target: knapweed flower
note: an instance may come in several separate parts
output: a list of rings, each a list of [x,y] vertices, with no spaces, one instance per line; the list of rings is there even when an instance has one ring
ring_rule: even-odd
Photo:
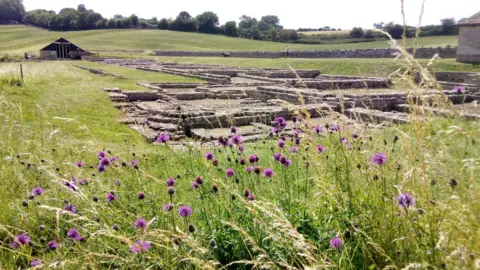
[[[405,193],[401,193],[397,198],[397,201],[400,207],[401,206],[403,208],[407,208],[412,207],[415,203],[415,201],[412,195],[404,192]]]
[[[111,193],[107,193],[106,198],[107,202],[110,202],[115,200],[116,199],[115,195],[110,192]]]
[[[104,158],[106,155],[107,154],[103,151],[98,152],[98,155],[97,155],[99,159]]]
[[[38,266],[42,264],[42,261],[38,259],[34,260],[30,263],[30,266],[34,267]]]
[[[286,122],[284,117],[277,117],[273,123],[274,123],[275,127],[279,129],[279,130],[284,129],[287,127],[287,122]]]
[[[292,162],[292,160],[287,159],[283,162],[281,163],[286,167],[287,167],[291,166]]]
[[[318,134],[320,134],[321,130],[321,127],[317,126],[315,126],[314,128],[313,126],[313,131]]]
[[[231,139],[232,143],[236,145],[239,145],[243,143],[243,137],[240,135],[234,135]]]
[[[238,148],[239,152],[244,152],[245,148],[245,146],[243,145],[239,145]]]
[[[139,169],[139,164],[138,160],[133,160],[130,162],[134,169]]]
[[[276,153],[273,155],[273,159],[278,162],[279,162],[282,156],[281,153]]]
[[[292,153],[297,153],[299,149],[298,147],[294,146],[292,147],[291,147],[289,151]]]
[[[253,164],[254,163],[259,162],[260,158],[256,155],[250,155],[249,158],[249,162]]]
[[[173,204],[169,203],[168,203],[166,204],[162,207],[163,212],[164,211],[165,212],[173,210],[174,206]]]
[[[274,176],[274,172],[273,169],[269,168],[266,168],[264,171],[263,176],[264,174],[264,177],[270,178]]]
[[[325,147],[321,145],[317,145],[316,148],[318,152],[323,153],[325,151]]]
[[[296,139],[295,137],[295,143],[296,145],[300,145],[301,139],[297,137]]]
[[[67,233],[67,237],[71,240],[82,241],[84,238],[81,236],[76,228],[71,228]]]
[[[337,124],[333,124],[329,129],[330,132],[337,132],[341,130],[341,126]]]
[[[249,166],[246,168],[246,172],[249,173],[254,171],[254,167],[253,166]]]
[[[88,183],[87,179],[85,178],[84,178],[80,181],[80,185],[87,185]]]
[[[70,211],[68,212],[76,213],[77,211],[75,206],[69,203],[64,207],[65,212],[66,211]]]
[[[85,163],[86,162],[80,161],[76,163],[76,167],[80,168],[84,167]]]
[[[375,154],[371,157],[370,162],[373,164],[380,165],[384,165],[387,161],[388,160],[386,154],[380,152]]]
[[[464,92],[466,89],[466,87],[464,86],[457,86],[453,88],[452,92],[456,93],[460,93],[459,94]]]
[[[58,243],[57,242],[52,240],[53,241],[49,241],[47,245],[49,250],[56,250],[58,246]]]
[[[106,169],[104,165],[100,164],[99,164],[97,168],[99,173],[101,173],[105,171]]]
[[[330,241],[330,247],[333,249],[341,249],[343,246],[343,240],[339,237],[338,236],[333,238]]]
[[[119,159],[119,157],[115,156],[110,158],[110,162],[117,162]]]
[[[106,167],[110,165],[110,161],[109,159],[105,157],[106,158],[102,158],[100,161],[100,165],[104,166]]]
[[[169,134],[163,133],[161,134],[157,137],[156,142],[161,143],[167,143],[170,139],[170,138]]]
[[[233,125],[230,129],[231,133],[234,134],[237,132],[237,128],[234,126]]]
[[[255,199],[255,195],[253,193],[249,193],[248,198],[247,196],[248,200],[249,201],[254,201]]]
[[[139,219],[137,219],[134,224],[134,228],[137,229],[145,229],[147,226],[147,221],[145,219],[141,218]]]
[[[207,152],[205,155],[206,160],[213,160],[214,156],[212,152]]]
[[[221,137],[218,138],[218,143],[221,145],[225,147],[230,145],[230,144],[229,140],[221,136]]]
[[[69,181],[71,182],[66,182],[63,184],[71,190],[74,191],[78,191],[77,181],[76,178],[72,177],[73,178]]]
[[[203,183],[203,178],[201,176],[197,176],[195,180],[195,181],[198,185],[202,185]]]
[[[45,191],[40,187],[39,186],[35,187],[33,190],[32,188],[31,195],[35,196],[39,196]]]
[[[18,235],[14,238],[14,242],[10,245],[14,248],[17,248],[22,246],[24,245],[28,245],[30,241],[30,236],[29,236],[26,234],[23,233]]]
[[[197,183],[198,182],[193,181],[191,184],[192,189],[197,189],[199,187]]]
[[[277,144],[279,148],[284,148],[285,146],[285,141],[283,140],[279,140]]]
[[[190,217],[191,216],[193,211],[191,210],[193,209],[188,206],[186,206],[184,205],[179,208],[178,212],[180,216],[186,218],[186,217]]]
[[[145,194],[143,192],[139,192],[137,195],[137,196],[139,200],[143,200],[145,198]]]
[[[169,178],[169,180],[168,178],[166,182],[167,186],[168,187],[174,187],[175,185],[175,180],[173,178]]]
[[[149,250],[151,246],[150,242],[146,241],[138,240],[135,244],[130,247],[130,251],[135,254],[142,253],[143,253]]]
[[[230,168],[229,167],[226,171],[226,176],[230,178],[234,176],[235,174],[235,173],[234,169]]]
[[[261,170],[261,168],[257,166],[257,167],[254,168],[254,172],[258,175],[260,174]]]

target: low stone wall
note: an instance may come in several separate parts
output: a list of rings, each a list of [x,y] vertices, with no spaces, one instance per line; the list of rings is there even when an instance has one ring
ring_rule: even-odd
[[[289,57],[292,58],[394,58],[397,50],[388,48],[386,49],[364,49],[342,50],[329,50],[307,51],[291,51]],[[443,48],[439,47],[437,48],[418,48],[415,57],[417,58],[430,59],[437,53],[441,58],[456,58],[457,47]],[[158,50],[153,52],[158,56],[203,57],[221,57],[223,52],[219,51],[164,51]],[[266,51],[230,51],[230,57],[251,58],[282,58],[282,52]],[[412,48],[408,50],[412,53]]]
[[[435,76],[438,81],[447,82],[461,83],[472,84],[476,85],[480,87],[480,73],[466,72],[437,72],[436,71]]]

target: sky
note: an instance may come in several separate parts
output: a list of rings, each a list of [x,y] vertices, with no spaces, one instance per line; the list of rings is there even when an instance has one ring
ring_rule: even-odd
[[[350,29],[354,27],[372,28],[373,24],[379,22],[391,22],[402,23],[401,8],[401,0],[278,0],[274,1],[268,0],[238,0],[234,1],[224,0],[175,0],[171,1],[159,0],[137,0],[133,1],[123,0],[23,0],[26,10],[41,9],[53,10],[57,12],[61,9],[67,7],[76,7],[80,4],[85,4],[86,8],[101,13],[104,17],[109,18],[116,14],[127,16],[134,14],[142,18],[174,18],[182,11],[186,11],[195,16],[205,11],[215,12],[219,17],[221,24],[231,20],[238,21],[239,17],[245,14],[259,19],[264,15],[277,15],[280,19],[280,24],[289,29],[306,28],[319,28],[325,26],[344,29]],[[422,25],[438,24],[440,19],[452,17],[458,20],[471,16],[480,10],[480,0],[426,0],[424,15],[422,21]],[[417,26],[422,0],[404,0],[407,24]]]

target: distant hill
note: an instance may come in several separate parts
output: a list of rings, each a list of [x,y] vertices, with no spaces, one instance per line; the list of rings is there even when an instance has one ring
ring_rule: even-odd
[[[0,52],[15,53],[20,53],[25,51],[38,50],[57,38],[65,37],[77,45],[87,50],[179,50],[202,51],[282,51],[286,44],[275,42],[259,41],[215,35],[159,30],[97,30],[66,32],[55,32],[22,25],[0,25]],[[373,41],[371,42],[340,44],[289,44],[291,50],[321,50],[344,49],[386,48],[390,45],[385,41]],[[420,38],[419,47],[443,47],[448,45],[457,46],[457,36],[433,36]]]

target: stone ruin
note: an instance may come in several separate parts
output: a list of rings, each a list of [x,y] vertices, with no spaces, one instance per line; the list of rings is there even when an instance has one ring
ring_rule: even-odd
[[[124,112],[124,117],[119,120],[139,132],[152,143],[160,133],[169,133],[173,140],[182,141],[187,138],[203,141],[211,141],[230,134],[229,127],[235,125],[246,142],[266,138],[271,131],[271,123],[278,115],[290,120],[296,115],[309,113],[313,125],[333,124],[338,121],[354,124],[357,121],[380,123],[407,123],[410,118],[409,103],[425,104],[441,97],[450,99],[452,103],[462,106],[480,99],[478,81],[480,74],[472,73],[468,76],[463,75],[461,83],[442,73],[450,82],[440,82],[446,90],[442,94],[437,90],[420,90],[422,95],[412,95],[406,92],[392,89],[392,83],[385,78],[325,75],[317,70],[294,70],[246,68],[236,68],[217,65],[197,65],[169,63],[158,63],[151,61],[114,60],[103,60],[102,64],[115,65],[152,72],[159,72],[201,79],[205,83],[165,83],[159,82],[137,83],[150,90],[127,91],[116,88],[104,89],[116,107]],[[466,106],[468,111],[460,113],[463,117],[478,119],[480,114],[476,106]],[[441,115],[448,114],[449,112],[427,106],[432,112]],[[457,86],[462,87],[457,91],[450,90]],[[286,130],[287,135],[293,131]]]

